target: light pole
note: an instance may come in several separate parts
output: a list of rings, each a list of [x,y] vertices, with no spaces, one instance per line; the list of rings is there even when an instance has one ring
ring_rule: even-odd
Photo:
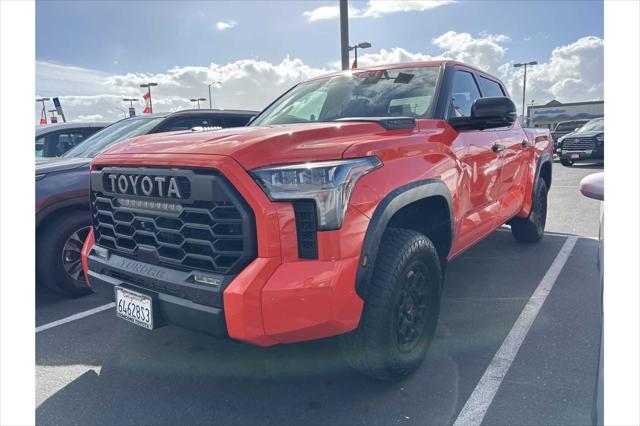
[[[522,123],[524,126],[525,108],[526,84],[527,72],[527,66],[533,66],[538,64],[538,62],[536,61],[530,61],[532,62],[522,63],[517,63],[513,64],[514,68],[524,67],[524,76],[523,89],[522,110],[522,116],[523,118]]]
[[[212,109],[212,105],[211,90],[211,86],[215,84],[220,84],[221,86],[222,82],[220,81],[215,81],[208,84],[209,100],[210,109]]]
[[[46,107],[45,103],[46,101],[50,101],[50,98],[46,98],[44,97],[42,98],[38,98],[37,97],[36,102],[40,102],[42,103],[41,120],[40,124],[43,124],[43,116],[44,118],[44,124],[46,124]]]
[[[122,100],[125,102],[130,102],[129,114],[131,117],[135,116],[135,110],[133,106],[133,102],[136,101],[137,103],[138,99],[136,98],[123,98]],[[126,119],[126,114],[125,117]]]
[[[138,99],[136,98],[123,98],[122,100],[125,102],[130,102],[130,108],[133,108],[133,104],[132,104],[135,100],[137,103]]]
[[[159,84],[150,82],[149,83],[141,84],[140,87],[145,88],[149,89],[148,90],[149,103],[150,113],[153,113],[152,103],[151,94],[151,87],[157,86]]]
[[[353,69],[358,67],[357,60],[357,49],[359,48],[364,49],[372,47],[371,43],[367,42],[362,42],[353,46],[349,46],[349,51],[354,50],[355,56]]]
[[[342,70],[349,70],[349,38],[348,15],[348,0],[339,0],[340,22],[341,51],[341,60]]]
[[[197,102],[198,109],[200,109],[200,101],[206,101],[206,98],[193,98],[189,100],[192,102]]]

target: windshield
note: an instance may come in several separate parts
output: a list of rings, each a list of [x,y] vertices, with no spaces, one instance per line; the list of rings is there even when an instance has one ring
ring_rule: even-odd
[[[96,133],[85,141],[67,152],[63,157],[82,157],[87,158],[94,157],[108,147],[113,144],[122,140],[145,134],[155,127],[159,123],[165,118],[163,117],[142,117],[131,119],[124,119],[113,124]]]
[[[394,116],[425,117],[431,106],[439,73],[439,67],[414,68],[362,71],[314,80],[298,85],[284,95],[262,113],[251,125],[265,125],[322,122],[327,122],[349,117],[381,117]]]
[[[604,119],[600,118],[602,119],[598,119],[592,120],[587,123],[576,132],[578,133],[582,133],[596,131],[604,131]]]

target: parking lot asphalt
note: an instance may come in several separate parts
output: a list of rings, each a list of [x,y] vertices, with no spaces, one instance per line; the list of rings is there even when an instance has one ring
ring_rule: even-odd
[[[590,424],[596,380],[601,321],[601,287],[596,263],[599,203],[582,197],[577,190],[580,178],[602,169],[588,165],[566,168],[556,163],[549,201],[548,232],[539,244],[530,246],[517,245],[507,228],[500,229],[449,264],[437,335],[427,359],[418,372],[402,382],[388,386],[351,372],[342,360],[335,339],[265,348],[212,338],[171,326],[148,332],[116,318],[110,309],[36,333],[36,420],[41,424],[453,424],[570,234],[579,238],[520,347],[485,415],[483,424]],[[38,289],[36,301],[36,323],[39,327],[109,303],[95,294],[70,301]]]

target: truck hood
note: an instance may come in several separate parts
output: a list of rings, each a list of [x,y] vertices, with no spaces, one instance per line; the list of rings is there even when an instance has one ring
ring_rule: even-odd
[[[247,169],[276,164],[338,159],[352,144],[366,140],[376,139],[387,133],[399,134],[397,132],[412,133],[415,129],[387,130],[377,123],[367,122],[330,122],[233,128],[220,130],[185,132],[166,134],[144,135],[116,145],[105,152],[100,156],[121,156],[143,154],[198,155],[220,155],[232,157]]]
[[[35,169],[36,175],[41,174],[70,170],[89,165],[92,159],[90,158],[54,158],[50,159],[37,160]]]

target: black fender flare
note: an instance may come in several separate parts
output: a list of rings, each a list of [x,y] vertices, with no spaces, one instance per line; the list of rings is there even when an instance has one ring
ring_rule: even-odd
[[[531,194],[531,198],[533,203],[533,196],[535,192],[535,188],[536,188],[543,164],[549,162],[551,169],[551,174],[553,169],[552,164],[552,157],[550,153],[545,151],[540,156],[537,162],[536,167]],[[550,187],[547,189],[550,190]]]
[[[438,179],[425,179],[401,186],[390,192],[381,200],[373,214],[366,231],[355,281],[356,293],[365,301],[367,285],[371,280],[378,251],[384,233],[393,215],[406,206],[420,200],[435,197],[442,197],[447,202],[450,218],[451,241],[453,241],[454,225],[452,204],[450,191],[444,182]]]

